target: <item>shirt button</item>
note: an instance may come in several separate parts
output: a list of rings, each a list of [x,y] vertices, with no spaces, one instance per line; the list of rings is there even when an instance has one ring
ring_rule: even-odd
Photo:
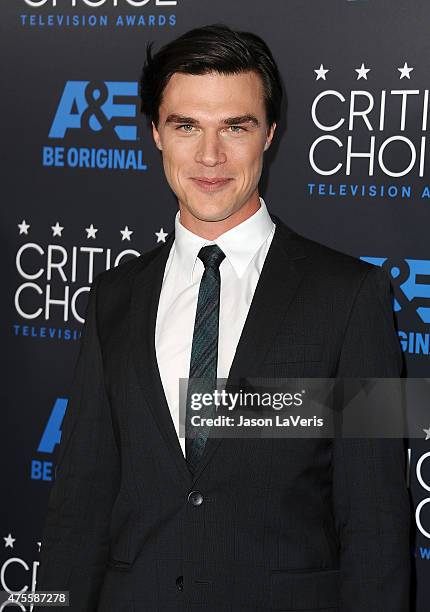
[[[198,491],[191,491],[188,496],[188,500],[192,505],[197,506],[201,505],[203,501],[203,495]]]
[[[183,589],[183,576],[178,576],[176,580],[177,589],[180,591],[184,590]]]

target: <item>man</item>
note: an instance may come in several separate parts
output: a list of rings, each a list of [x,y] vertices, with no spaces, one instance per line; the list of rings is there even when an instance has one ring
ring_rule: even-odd
[[[277,67],[267,45],[257,36],[216,25],[190,31],[153,54],[149,46],[142,76],[142,109],[151,119],[154,142],[161,152],[166,178],[179,202],[174,231],[166,243],[139,258],[97,276],[91,290],[81,350],[63,429],[59,458],[42,541],[38,590],[69,589],[73,612],[201,611],[220,612],[284,610],[361,612],[408,611],[409,555],[409,510],[402,440],[324,438],[285,439],[217,438],[197,427],[187,439],[179,438],[178,379],[191,377],[239,379],[257,377],[399,377],[403,362],[393,323],[388,279],[381,270],[298,235],[275,216],[271,216],[258,190],[264,152],[270,147],[279,118],[282,90]]]

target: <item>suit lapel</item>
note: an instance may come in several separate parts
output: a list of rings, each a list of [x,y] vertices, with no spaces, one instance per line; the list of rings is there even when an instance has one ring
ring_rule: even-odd
[[[163,437],[169,452],[173,457],[181,478],[188,487],[191,483],[192,479],[179,442],[164,391],[156,358],[155,343],[155,328],[159,300],[165,267],[174,238],[174,232],[172,232],[166,242],[154,255],[149,263],[143,262],[143,267],[137,274],[133,285],[131,302],[132,318],[132,350],[138,377],[141,387],[149,407]]]
[[[277,227],[265,260],[234,357],[227,382],[227,389],[242,378],[258,377],[259,366],[272,342],[301,281],[304,271],[302,263],[305,258],[298,235],[291,230],[276,216],[271,216]],[[199,477],[221,442],[222,438],[208,438],[199,466],[193,477],[191,476],[178,439],[162,384],[155,351],[155,328],[158,305],[166,262],[174,239],[173,231],[166,242],[154,255],[148,263],[143,262],[143,266],[136,276],[132,292],[132,349],[140,383],[150,409],[184,482],[188,486]]]

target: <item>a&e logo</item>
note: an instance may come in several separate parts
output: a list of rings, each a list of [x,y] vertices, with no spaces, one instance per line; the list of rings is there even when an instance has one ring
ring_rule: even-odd
[[[55,402],[38,445],[37,452],[47,454],[53,454],[57,445],[61,440],[61,428],[65,413],[67,408],[68,400],[63,398],[57,398]],[[54,479],[52,474],[53,468],[53,462],[50,460],[33,459],[31,463],[31,480],[38,480],[51,481]]]
[[[140,140],[138,132],[137,110],[138,104],[138,82],[98,81],[68,81],[66,83],[49,130],[48,137],[53,140],[65,140],[79,146],[64,146],[52,145],[44,146],[42,150],[42,162],[45,167],[60,167],[135,170],[146,170],[147,166],[143,161],[142,151],[137,144]],[[118,142],[122,145],[119,149],[115,146]],[[88,146],[82,146],[83,140]]]
[[[390,258],[370,257],[361,257],[361,259],[383,268],[389,276],[394,292],[393,308],[395,312],[400,312],[411,323],[427,329],[430,322],[430,260]],[[419,331],[398,331],[398,333],[403,351],[413,354],[430,355],[430,333]]]

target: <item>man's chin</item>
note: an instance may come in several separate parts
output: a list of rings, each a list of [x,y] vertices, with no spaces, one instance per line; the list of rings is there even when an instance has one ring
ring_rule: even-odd
[[[209,207],[203,209],[194,207],[188,209],[193,216],[200,221],[211,222],[223,221],[232,215],[235,210],[231,207],[219,209],[221,208],[214,209],[213,207],[207,206]]]
[[[219,222],[224,221],[230,217],[232,215],[228,214],[224,214],[226,215],[214,215],[196,216],[195,218],[203,222]]]

